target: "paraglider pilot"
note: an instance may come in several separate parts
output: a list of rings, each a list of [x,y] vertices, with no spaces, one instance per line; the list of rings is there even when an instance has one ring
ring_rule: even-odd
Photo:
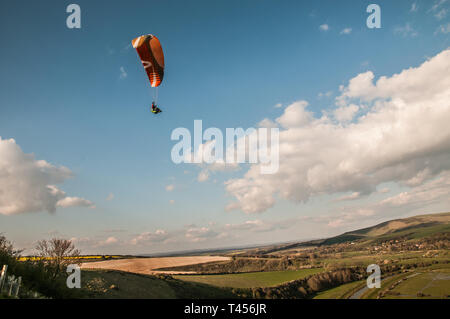
[[[151,108],[152,113],[157,114],[161,112],[162,112],[160,108],[159,109],[153,100]]]

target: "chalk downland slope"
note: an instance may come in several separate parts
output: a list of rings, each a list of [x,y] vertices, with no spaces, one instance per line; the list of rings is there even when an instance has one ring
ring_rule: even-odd
[[[165,257],[155,258],[151,257],[147,258],[135,258],[103,261],[95,262],[83,263],[81,267],[83,269],[101,269],[125,271],[133,273],[144,274],[171,273],[177,273],[179,272],[163,271],[157,271],[161,268],[166,268],[213,262],[228,261],[232,258],[228,257],[218,256],[187,256],[185,257]]]
[[[365,240],[369,241],[378,240],[387,240],[401,237],[414,238],[419,238],[432,235],[436,233],[446,232],[450,232],[450,213],[441,213],[439,214],[433,214],[421,215],[402,219],[398,219],[384,222],[374,226],[345,233],[338,236],[326,239],[320,242],[321,245],[325,245],[338,243],[357,240]]]

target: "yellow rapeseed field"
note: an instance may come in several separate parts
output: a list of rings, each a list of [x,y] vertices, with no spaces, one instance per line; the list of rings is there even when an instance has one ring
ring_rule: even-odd
[[[101,259],[105,258],[112,259],[120,258],[120,256],[102,255],[92,255],[88,256],[68,257],[64,257],[64,259]],[[30,261],[47,260],[51,260],[55,258],[49,257],[48,257],[28,256],[26,257],[19,257],[18,260],[21,261]]]

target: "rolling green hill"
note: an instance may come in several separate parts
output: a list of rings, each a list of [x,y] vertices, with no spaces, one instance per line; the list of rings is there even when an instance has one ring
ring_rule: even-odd
[[[340,235],[328,238],[299,242],[293,242],[286,244],[268,245],[263,247],[241,250],[237,255],[258,255],[262,256],[267,254],[280,253],[298,248],[323,246],[357,241],[361,243],[371,244],[383,241],[400,238],[417,239],[426,237],[441,233],[450,233],[450,212],[442,213],[421,215],[388,221],[369,227],[344,233]]]
[[[327,245],[359,240],[365,240],[369,242],[389,240],[403,237],[401,238],[415,239],[433,235],[433,234],[445,232],[450,232],[450,213],[441,213],[439,214],[433,214],[421,215],[402,219],[398,219],[384,222],[374,226],[344,233],[338,236],[332,237],[319,242],[320,245]]]

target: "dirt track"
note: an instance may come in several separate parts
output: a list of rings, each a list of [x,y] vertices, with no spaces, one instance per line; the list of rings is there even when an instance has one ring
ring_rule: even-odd
[[[82,269],[101,269],[118,270],[136,273],[144,274],[167,273],[175,274],[180,272],[172,271],[156,271],[155,269],[170,267],[180,266],[203,263],[219,261],[226,261],[231,259],[229,257],[215,256],[189,256],[187,257],[172,257],[150,258],[135,258],[103,261],[83,263],[81,266]]]

